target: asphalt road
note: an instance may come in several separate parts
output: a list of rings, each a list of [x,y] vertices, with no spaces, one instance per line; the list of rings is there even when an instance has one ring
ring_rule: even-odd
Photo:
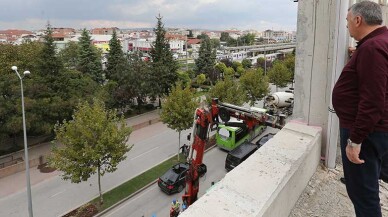
[[[181,197],[183,195],[184,191],[172,195],[168,195],[161,191],[156,182],[155,184],[146,189],[134,197],[128,200],[109,212],[104,215],[106,217],[150,217],[154,214],[157,216],[169,216],[169,211],[172,200],[175,198],[182,202]],[[199,196],[202,196],[211,185],[211,182],[217,182],[225,176],[226,172],[224,165],[227,152],[220,150],[217,146],[209,151],[204,155],[204,162],[207,166],[208,171],[206,175],[200,179],[200,185]]]
[[[171,203],[174,198],[182,202],[181,198],[184,192],[171,195],[168,195],[161,191],[156,182],[155,184],[151,186],[132,198],[124,202],[103,216],[106,217],[150,217],[154,215],[158,217],[161,216],[169,216],[169,211]],[[227,173],[224,166],[227,153],[217,147],[216,147],[204,154],[204,162],[207,166],[208,171],[205,177],[200,179],[200,184],[199,197],[205,194],[207,190],[211,187],[211,182],[216,182],[222,179]],[[252,141],[255,142],[268,133],[277,133],[278,129],[267,127],[265,132]]]
[[[132,178],[177,153],[178,149],[178,133],[170,129],[165,125],[161,123],[157,123],[135,131],[130,135],[129,144],[134,144],[133,148],[127,155],[127,159],[119,164],[118,170],[113,173],[105,174],[102,178],[102,190],[107,191]],[[32,199],[34,216],[43,217],[47,217],[60,216],[98,196],[98,191],[97,176],[93,175],[88,181],[77,184],[62,180],[59,176],[52,177],[36,185],[32,186]],[[26,195],[26,191],[23,190],[0,199],[0,216],[15,217],[28,216],[28,211]],[[181,133],[181,144],[187,142],[186,136],[190,131],[188,130]]]

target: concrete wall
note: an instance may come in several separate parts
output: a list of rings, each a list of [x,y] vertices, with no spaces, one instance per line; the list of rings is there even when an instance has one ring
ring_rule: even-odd
[[[314,125],[322,127],[322,156],[326,154],[327,140],[328,118],[329,114],[328,107],[331,101],[331,95],[333,75],[333,67],[335,63],[341,67],[345,64],[344,63],[336,62],[334,54],[345,55],[345,44],[339,49],[336,43],[339,37],[338,33],[339,25],[338,20],[342,19],[345,20],[346,14],[345,17],[339,15],[338,6],[345,1],[337,0],[318,1],[314,0],[305,0],[298,3],[298,19],[295,78],[295,90],[294,117],[298,118],[306,122],[310,125]],[[346,26],[342,27],[346,30]],[[333,52],[336,48],[336,53]]]
[[[230,172],[219,182],[197,201],[179,216],[186,217],[193,216],[210,217],[218,216],[227,217],[260,217],[258,216],[279,217],[288,216],[297,200],[315,171],[320,161],[321,139],[321,128],[308,126],[302,123],[293,122],[288,124],[280,131],[268,142],[243,163]]]

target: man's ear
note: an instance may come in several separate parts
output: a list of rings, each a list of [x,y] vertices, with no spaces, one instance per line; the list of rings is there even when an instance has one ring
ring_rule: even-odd
[[[361,16],[356,16],[355,19],[355,24],[357,27],[361,25],[362,21],[363,21]]]

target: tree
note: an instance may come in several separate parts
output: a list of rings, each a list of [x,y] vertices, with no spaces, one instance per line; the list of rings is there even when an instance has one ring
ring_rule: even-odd
[[[189,74],[187,71],[178,71],[178,80],[180,83],[181,81],[184,87],[185,87],[189,85],[190,85],[191,81]]]
[[[94,82],[75,70],[65,68],[55,50],[55,46],[53,43],[52,33],[49,25],[44,38],[43,47],[38,56],[37,76],[34,76],[31,80],[31,85],[28,94],[32,100],[30,103],[32,106],[29,118],[31,121],[31,131],[36,134],[51,134],[56,123],[70,118],[77,103],[80,99],[85,100],[88,98],[93,98],[93,95],[98,94],[100,89]]]
[[[100,177],[107,172],[114,172],[117,168],[118,164],[126,158],[125,154],[133,147],[128,147],[126,143],[131,132],[131,128],[127,127],[123,118],[117,118],[115,111],[106,110],[102,102],[95,99],[92,105],[86,102],[79,104],[73,116],[73,120],[67,121],[60,125],[58,123],[55,128],[56,137],[57,141],[64,145],[60,148],[55,146],[52,151],[52,155],[49,159],[49,165],[63,172],[62,177],[65,180],[69,180],[73,183],[79,183],[82,181],[87,181],[91,175],[97,173],[100,199],[100,204],[104,203],[103,202]]]
[[[233,46],[237,46],[237,42],[239,42],[237,40],[231,37],[229,37],[226,42],[227,42],[227,46],[232,47]]]
[[[193,35],[192,30],[189,30],[189,34],[188,35],[187,34],[188,38],[193,38]]]
[[[216,81],[218,76],[216,76],[214,72],[215,72],[214,68],[216,61],[216,55],[215,50],[212,45],[210,39],[206,38],[207,39],[202,40],[201,45],[199,51],[199,56],[195,61],[197,74],[202,73],[204,73],[210,80],[215,81]]]
[[[95,47],[92,45],[90,36],[86,29],[83,29],[81,36],[79,39],[79,47],[80,45],[79,54],[79,60],[78,64],[77,69],[78,70],[86,75],[89,75],[92,79],[102,85],[104,81],[102,67],[101,58],[98,53]]]
[[[128,76],[124,76],[122,82],[118,84],[122,87],[123,91],[128,90],[122,94],[127,94],[127,100],[130,100],[130,97],[137,99],[137,101],[139,112],[143,102],[146,97],[150,92],[149,89],[154,85],[149,78],[151,72],[150,65],[148,61],[143,61],[140,53],[136,52],[129,56],[129,72]]]
[[[273,66],[268,72],[269,81],[274,84],[276,85],[276,89],[279,87],[286,87],[289,82],[290,82],[291,78],[291,73],[282,62],[278,61],[274,63]]]
[[[163,104],[163,109],[161,115],[161,119],[163,123],[167,124],[168,127],[178,132],[179,133],[178,154],[178,160],[179,162],[179,157],[180,141],[181,131],[191,128],[193,123],[193,115],[195,110],[198,106],[198,103],[195,98],[193,93],[191,91],[189,86],[186,86],[186,88],[183,88],[181,83],[178,82],[176,86],[172,88],[171,92]]]
[[[238,66],[239,67],[243,67],[242,63],[241,63],[237,61],[233,61],[232,66],[235,71],[237,71]]]
[[[50,77],[55,80],[55,76],[58,75],[63,68],[63,65],[60,59],[57,57],[56,52],[56,48],[54,44],[54,40],[52,36],[52,32],[50,24],[48,24],[45,33],[44,38],[43,36],[44,41],[43,45],[42,52],[40,52],[40,57],[38,63],[38,72],[41,76]]]
[[[33,73],[37,71],[37,65],[40,52],[42,48],[42,44],[37,42],[28,42],[20,45],[0,44],[0,102],[0,146],[5,142],[11,142],[7,140],[12,137],[15,150],[17,146],[16,140],[18,136],[22,136],[23,131],[22,124],[21,98],[20,87],[20,82],[15,73],[11,70],[11,66],[15,65],[18,66],[18,71],[22,73],[25,70],[29,70]],[[30,104],[31,100],[31,97],[29,93],[31,89],[31,82],[29,76],[24,78],[23,82],[25,93],[24,99],[25,101],[25,111],[28,115],[26,119],[26,127],[30,135],[31,120],[30,117],[32,105]]]
[[[206,40],[204,39],[209,39],[210,41],[210,38],[207,34],[203,33],[202,34],[197,36],[197,39]]]
[[[268,77],[264,75],[263,70],[260,68],[256,70],[249,70],[243,74],[240,78],[240,82],[242,86],[248,94],[249,102],[250,100],[250,105],[253,106],[255,102],[255,101],[263,99],[269,92],[270,91],[269,86]]]
[[[252,63],[251,60],[247,59],[243,59],[242,62],[242,64],[243,68],[248,69],[246,68],[251,68],[252,67]]]
[[[122,78],[122,74],[126,71],[128,67],[128,63],[122,50],[122,47],[120,41],[117,37],[116,31],[114,29],[111,40],[109,42],[109,52],[107,56],[107,60],[106,77],[107,79],[112,80],[118,81]]]
[[[70,69],[74,69],[77,67],[79,59],[78,53],[79,49],[79,47],[78,43],[72,41],[70,42],[69,42],[65,48],[59,52],[59,57],[63,63],[66,68]]]
[[[216,39],[210,39],[210,41],[212,45],[213,48],[219,48],[220,46],[220,40],[215,38]]]
[[[255,40],[255,35],[251,33],[249,33],[245,35],[238,38],[237,40],[239,45],[253,45]]]
[[[295,78],[294,77],[295,67],[295,56],[291,54],[292,55],[286,55],[285,60],[283,61],[288,70],[291,72],[291,79]]]
[[[221,32],[220,42],[221,41],[226,42],[229,38],[230,37],[228,32]]]
[[[151,75],[149,79],[154,84],[150,87],[151,93],[153,96],[159,95],[159,105],[161,106],[160,98],[163,94],[167,95],[170,90],[172,85],[176,82],[178,78],[177,71],[179,67],[177,61],[173,57],[171,50],[170,50],[168,41],[165,37],[166,33],[163,22],[162,21],[162,17],[159,15],[157,18],[157,27],[153,29],[157,39],[153,42],[152,48],[150,53],[152,61],[152,71]]]
[[[245,69],[241,66],[238,66],[236,70],[236,77],[239,77],[245,73]]]
[[[236,105],[242,105],[247,99],[247,94],[246,92],[238,82],[234,81],[233,77],[229,75],[225,75],[225,79],[222,81],[218,81],[215,86],[211,88],[207,97],[207,101],[210,102],[212,98],[217,98],[222,102],[230,103]]]
[[[206,75],[202,73],[198,75],[197,75],[196,79],[196,83],[199,85],[202,85],[206,80]]]

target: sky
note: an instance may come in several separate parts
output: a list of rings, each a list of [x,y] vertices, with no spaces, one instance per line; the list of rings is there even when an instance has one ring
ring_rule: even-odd
[[[297,13],[297,4],[291,0],[0,0],[0,30],[11,29],[18,29],[33,30],[44,29],[49,20],[52,27],[66,27],[78,29],[83,28],[89,29],[100,27],[117,27],[121,29],[134,28],[153,28],[156,24],[156,17],[160,13],[165,27],[197,29],[222,30],[235,28],[241,30],[253,29],[261,31],[269,29],[277,30],[296,31]]]

